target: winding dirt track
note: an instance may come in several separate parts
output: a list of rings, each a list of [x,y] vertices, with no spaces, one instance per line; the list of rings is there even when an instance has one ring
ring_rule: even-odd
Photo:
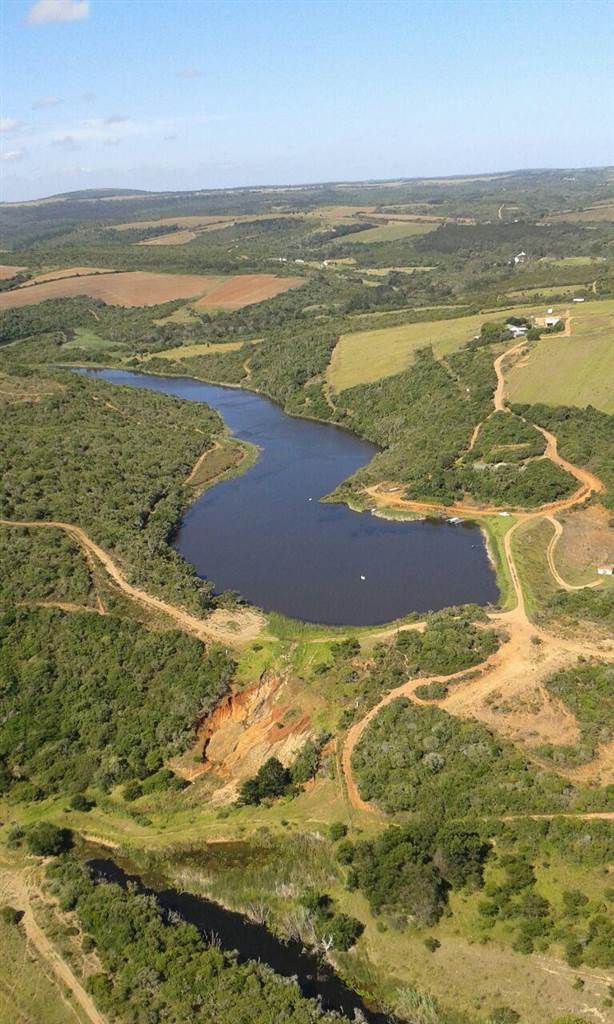
[[[477,701],[500,690],[522,700],[525,675],[544,703],[546,728],[553,729],[548,717],[552,712],[564,721],[568,740],[574,739],[575,721],[562,705],[555,706],[541,682],[556,666],[561,657],[584,656],[601,658],[613,654],[610,649],[551,636],[531,623],[527,614],[524,595],[512,548],[513,536],[520,525],[528,520],[545,518],[553,524],[555,532],[547,550],[548,565],[556,582],[566,590],[583,589],[566,583],[555,568],[553,553],[562,531],[561,525],[550,513],[574,507],[604,489],[602,481],[587,469],[573,465],[559,454],[556,435],[533,423],[547,441],[544,456],[573,476],[580,485],[570,497],[529,511],[522,509],[516,512],[517,520],[504,536],[504,554],[517,603],[511,611],[490,616],[492,622],[506,629],[508,638],[493,655],[473,669],[477,677],[444,700],[436,703],[454,714],[473,716]],[[407,697],[421,704],[414,692],[417,686],[437,682],[446,682],[467,674],[463,671],[449,676],[435,676],[410,680],[386,694],[360,721],[351,726],[344,740],[341,755],[341,763],[350,804],[356,809],[373,813],[375,809],[361,798],[353,778],[351,763],[353,751],[368,724],[386,705],[401,697]],[[465,506],[439,506],[427,503],[408,501],[395,494],[381,494],[379,484],[365,489],[376,502],[421,512],[436,511],[448,515],[453,511],[474,517],[501,513],[500,507],[469,509]],[[495,411],[506,412],[504,364],[524,348],[526,343],[522,341],[498,356],[494,363],[497,383],[493,398]],[[603,769],[611,771],[614,754],[608,746],[601,751],[598,760]],[[541,666],[536,665],[535,644],[540,646]],[[594,766],[589,764],[581,769],[587,779]],[[474,430],[470,444],[475,443],[479,425]],[[599,817],[614,818],[610,813]]]
[[[233,647],[240,647],[255,638],[263,630],[264,620],[260,613],[252,609],[242,609],[231,613],[216,611],[204,621],[181,608],[130,584],[110,555],[90,538],[80,526],[60,521],[17,521],[0,519],[0,526],[23,528],[60,529],[78,543],[87,555],[96,559],[118,587],[134,601],[171,619],[179,629],[198,638],[203,642],[212,641]]]
[[[71,967],[56,948],[39,925],[33,912],[32,901],[33,895],[40,899],[42,894],[37,890],[33,891],[21,872],[13,871],[0,871],[0,894],[24,912],[20,924],[24,930],[28,941],[42,959],[49,965],[59,982],[69,990],[89,1020],[91,1024],[107,1024],[106,1018],[99,1012],[92,999],[74,973]]]
[[[553,577],[559,586],[569,592],[584,589],[587,587],[594,587],[599,586],[602,582],[602,578],[585,584],[574,585],[570,584],[563,579],[556,567],[554,559],[554,552],[563,532],[563,528],[560,522],[550,515],[545,518],[554,526],[554,534],[548,546],[546,553],[549,569]]]

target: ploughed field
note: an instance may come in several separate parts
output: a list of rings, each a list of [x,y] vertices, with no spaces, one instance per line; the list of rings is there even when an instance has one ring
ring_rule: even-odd
[[[130,307],[155,305],[178,299],[198,299],[197,308],[235,309],[270,298],[302,283],[302,278],[291,277],[279,278],[271,274],[216,276],[142,272],[106,272],[97,270],[91,274],[83,273],[85,268],[73,268],[65,271],[54,272],[43,281],[0,294],[0,309],[9,309],[59,298],[83,296],[99,299],[108,304]],[[74,276],[61,276],[70,273]]]

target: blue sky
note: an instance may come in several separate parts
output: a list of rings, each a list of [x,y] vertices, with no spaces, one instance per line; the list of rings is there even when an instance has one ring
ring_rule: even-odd
[[[175,189],[408,176],[433,176],[530,167],[554,167],[614,164],[614,0],[450,2],[339,0],[224,2],[186,0],[0,0],[2,40],[0,89],[2,200],[21,200],[79,188],[116,186],[153,189]]]

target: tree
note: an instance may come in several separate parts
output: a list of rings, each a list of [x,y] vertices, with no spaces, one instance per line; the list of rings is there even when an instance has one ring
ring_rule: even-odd
[[[483,842],[478,833],[448,825],[441,829],[438,834],[434,862],[451,886],[456,889],[468,884],[481,885],[483,864],[490,850],[489,844]]]
[[[77,793],[71,798],[70,805],[71,809],[83,812],[89,812],[92,808],[96,806],[96,801],[93,799],[82,793]]]
[[[364,924],[357,919],[344,913],[333,914],[333,917],[326,923],[325,930],[332,940],[333,948],[345,951],[349,950],[356,942],[364,930]]]
[[[22,912],[9,905],[4,905],[0,910],[0,919],[5,923],[11,925],[16,924],[21,920]]]
[[[291,781],[290,773],[277,758],[271,757],[262,765],[255,776],[244,781],[240,789],[239,802],[246,804],[259,804],[263,799],[276,797],[283,794]]]
[[[58,827],[51,823],[42,821],[35,825],[27,834],[26,841],[30,852],[37,856],[56,856],[69,850],[73,845],[73,834],[70,829]]]

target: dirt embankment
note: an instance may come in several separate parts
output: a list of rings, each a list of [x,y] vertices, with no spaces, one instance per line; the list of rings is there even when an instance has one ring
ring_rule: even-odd
[[[277,757],[283,764],[289,764],[312,733],[310,716],[294,706],[286,681],[276,674],[262,676],[257,683],[227,695],[198,726],[196,744],[188,754],[174,760],[171,766],[176,773],[190,781],[210,773],[222,782],[222,786],[214,793],[213,803],[218,805],[234,798],[241,780],[254,774],[269,757]]]

